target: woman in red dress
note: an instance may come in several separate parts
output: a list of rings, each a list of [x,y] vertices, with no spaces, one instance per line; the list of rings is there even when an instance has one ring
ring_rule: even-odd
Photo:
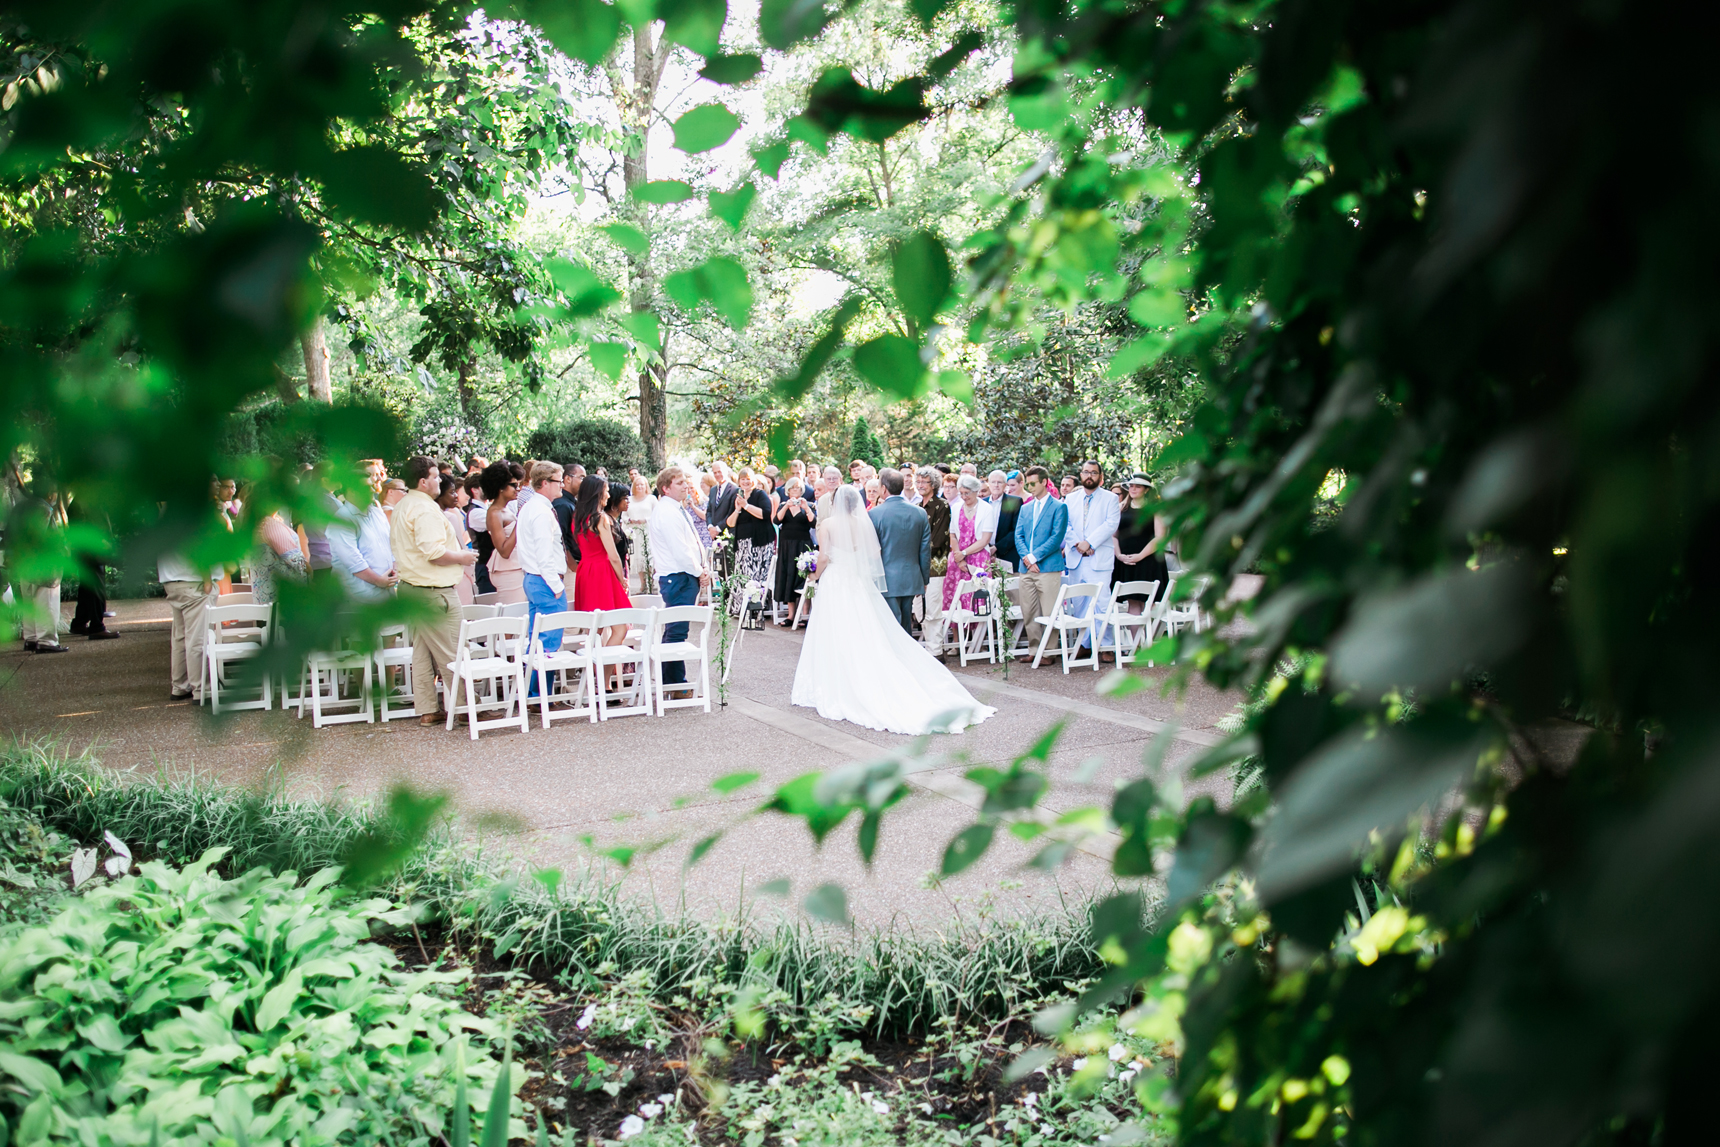
[[[622,561],[615,545],[613,523],[604,511],[609,499],[609,485],[606,479],[595,475],[588,475],[582,480],[576,500],[573,529],[580,556],[574,579],[573,610],[582,612],[633,608],[626,592]],[[627,626],[611,626],[600,635],[604,646],[620,645],[626,640]],[[611,671],[608,687],[612,691],[619,687],[619,667]]]

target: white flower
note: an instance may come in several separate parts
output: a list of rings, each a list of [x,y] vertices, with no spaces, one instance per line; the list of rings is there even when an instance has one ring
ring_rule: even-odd
[[[637,1017],[628,1017],[619,1024],[620,1031],[628,1031],[637,1023]]]
[[[1072,1068],[1077,1071],[1085,1068],[1088,1062],[1088,1057],[1079,1057],[1072,1061]]]
[[[920,1110],[925,1114],[929,1116],[935,1113],[932,1104],[927,1102],[920,1104]]]
[[[1040,1133],[1044,1135],[1049,1136],[1053,1134],[1054,1129],[1052,1125],[1047,1122],[1041,1124],[1039,1128]]]
[[[767,1081],[766,1086],[772,1088],[780,1086],[781,1082],[781,1075],[778,1073],[771,1076]]]
[[[1031,1109],[1037,1106],[1039,1098],[1038,1093],[1028,1091],[1021,1101],[1023,1106]]]
[[[639,1114],[647,1120],[653,1119],[663,1112],[663,1105],[653,1102],[649,1102],[641,1105],[638,1109]]]
[[[889,1105],[881,1100],[873,1099],[871,1102],[871,1106],[875,1113],[879,1115],[887,1115],[891,1112]]]
[[[1133,1066],[1120,1073],[1119,1077],[1119,1082],[1126,1083],[1138,1074],[1139,1069]]]
[[[629,1115],[621,1123],[618,1134],[619,1140],[626,1140],[642,1132],[645,1128],[644,1122],[638,1115]]]
[[[1121,1061],[1128,1053],[1127,1048],[1120,1043],[1112,1045],[1108,1052],[1108,1058],[1113,1062]]]
[[[676,1093],[665,1093],[656,1097],[656,1102],[661,1105],[666,1109],[674,1106],[677,1098]]]
[[[583,1031],[589,1029],[595,1018],[597,1011],[597,1007],[595,1003],[587,1005],[576,1023],[577,1028]]]

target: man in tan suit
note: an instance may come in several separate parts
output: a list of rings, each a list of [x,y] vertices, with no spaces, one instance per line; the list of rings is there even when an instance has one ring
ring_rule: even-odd
[[[477,552],[460,546],[451,524],[435,501],[441,477],[436,461],[424,456],[414,456],[406,462],[405,476],[408,492],[396,506],[390,521],[390,540],[400,581],[399,595],[418,598],[428,609],[430,616],[412,626],[414,708],[422,725],[438,724],[435,678],[455,658],[462,614],[456,588],[464,566],[475,564]],[[446,690],[452,705],[453,689]]]

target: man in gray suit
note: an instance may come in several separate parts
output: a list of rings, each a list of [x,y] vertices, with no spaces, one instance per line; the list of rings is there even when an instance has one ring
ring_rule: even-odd
[[[878,475],[888,497],[869,515],[880,542],[880,554],[886,577],[885,597],[904,630],[912,634],[912,599],[924,593],[929,580],[931,536],[927,512],[903,499],[904,477],[898,470],[887,468]]]

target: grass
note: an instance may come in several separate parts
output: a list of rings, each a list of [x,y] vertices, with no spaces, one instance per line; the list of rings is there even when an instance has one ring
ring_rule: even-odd
[[[890,1038],[925,1036],[950,1025],[1005,1022],[1097,975],[1103,965],[1089,940],[1085,914],[1076,910],[1027,920],[956,923],[935,933],[891,928],[849,937],[802,922],[757,923],[746,917],[711,922],[667,915],[586,874],[573,879],[534,878],[509,856],[459,838],[444,821],[380,891],[420,907],[419,925],[470,956],[520,968],[576,990],[601,990],[625,980],[650,1001],[683,1007],[745,995],[771,1031],[824,1041],[851,1035]],[[231,876],[257,866],[307,875],[340,862],[365,837],[390,831],[386,811],[369,803],[292,800],[278,788],[251,792],[184,774],[120,775],[87,757],[70,757],[49,740],[0,746],[0,798],[82,844],[111,831],[141,856],[182,864],[219,845],[233,850],[220,866]]]

